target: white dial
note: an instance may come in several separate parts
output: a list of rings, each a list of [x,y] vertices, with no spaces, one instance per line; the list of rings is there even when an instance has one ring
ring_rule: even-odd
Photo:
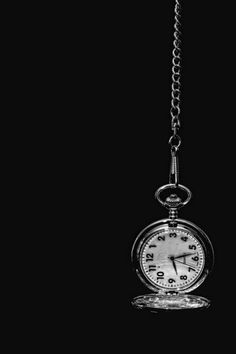
[[[140,251],[140,256],[139,260],[142,271],[147,280],[160,288],[172,290],[183,290],[190,287],[194,283],[197,281],[203,270],[205,262],[205,254],[202,246],[192,232],[183,228],[177,227],[179,228],[161,228],[155,231],[147,238]]]

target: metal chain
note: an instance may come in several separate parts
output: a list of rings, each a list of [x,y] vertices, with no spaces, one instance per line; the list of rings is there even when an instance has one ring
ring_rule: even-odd
[[[180,113],[180,97],[181,91],[180,92],[181,83],[180,85],[181,72],[180,74],[181,68],[181,47],[180,49],[181,42],[180,37],[181,33],[180,29],[181,25],[180,23],[181,13],[181,6],[179,0],[175,0],[175,10],[174,8],[175,15],[174,20],[175,18],[174,29],[175,29],[174,34],[174,40],[173,42],[174,48],[172,52],[173,56],[172,63],[172,78],[171,107],[170,112],[172,119],[171,123],[171,127],[173,131],[173,135],[170,138],[169,142],[171,146],[171,149],[177,151],[181,143],[181,139],[177,133],[177,132],[180,127],[180,121],[179,117]]]

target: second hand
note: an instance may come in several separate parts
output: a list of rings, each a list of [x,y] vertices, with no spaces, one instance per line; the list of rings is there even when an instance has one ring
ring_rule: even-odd
[[[177,262],[189,267],[190,268],[194,270],[197,268],[193,266],[188,264],[175,259],[175,262]]]

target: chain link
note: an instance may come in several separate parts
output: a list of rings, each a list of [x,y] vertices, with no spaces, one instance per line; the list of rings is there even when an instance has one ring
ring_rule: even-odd
[[[181,86],[180,82],[181,74],[181,47],[180,49],[181,42],[180,38],[181,34],[180,28],[181,26],[180,22],[181,14],[181,6],[179,0],[175,0],[175,10],[174,8],[175,15],[174,20],[175,18],[174,29],[174,39],[173,44],[174,48],[172,52],[173,57],[172,62],[172,83],[171,90],[172,88],[171,97],[172,97],[171,102],[171,107],[170,112],[172,119],[171,123],[171,127],[173,131],[173,134],[170,139],[169,142],[173,148],[178,149],[181,143],[181,139],[177,134],[177,132],[180,127],[180,121],[179,117],[180,113],[180,102]]]

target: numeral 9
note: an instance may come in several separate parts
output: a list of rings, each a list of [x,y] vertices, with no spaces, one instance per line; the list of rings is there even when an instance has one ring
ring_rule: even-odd
[[[173,279],[172,278],[168,279],[168,282],[170,283],[177,282]]]

